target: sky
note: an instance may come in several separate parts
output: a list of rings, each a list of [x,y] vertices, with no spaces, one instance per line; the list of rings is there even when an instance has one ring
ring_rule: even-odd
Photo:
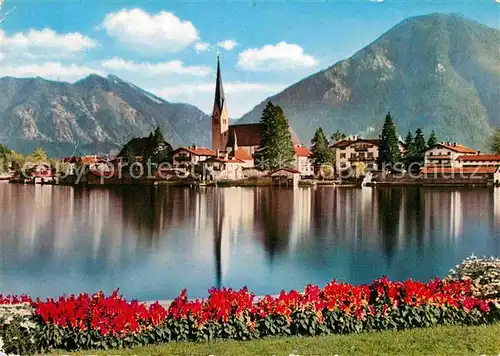
[[[294,83],[351,55],[372,42],[396,24],[408,17],[438,12],[447,13],[459,13],[471,19],[495,28],[500,28],[500,0],[382,0],[268,1],[228,0],[215,2],[190,0],[173,1],[151,0],[108,1],[102,0],[0,0],[3,4],[0,9],[0,76],[27,77],[39,76],[47,79],[74,82],[92,73],[103,75],[112,74],[131,82],[171,102],[187,102],[211,114],[215,87],[216,55],[220,54],[229,117],[238,118],[263,100]]]

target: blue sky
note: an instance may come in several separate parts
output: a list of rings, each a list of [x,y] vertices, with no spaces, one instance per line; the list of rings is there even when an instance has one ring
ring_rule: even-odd
[[[173,102],[188,102],[210,113],[213,99],[216,53],[220,52],[229,113],[232,118],[239,117],[261,101],[291,84],[353,54],[405,18],[435,12],[460,13],[469,18],[493,27],[500,28],[500,4],[496,0],[446,1],[397,0],[289,1],[220,1],[216,3],[204,1],[124,1],[84,0],[80,1],[4,0],[0,15],[14,9],[0,24],[0,76],[30,77],[39,76],[50,79],[72,82],[93,72],[103,75],[114,74]]]

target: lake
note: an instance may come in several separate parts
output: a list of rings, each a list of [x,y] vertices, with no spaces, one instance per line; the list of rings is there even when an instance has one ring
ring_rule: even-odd
[[[323,285],[334,279],[354,283],[367,283],[383,274],[392,279],[412,278],[426,281],[436,276],[445,276],[450,268],[471,254],[500,256],[500,188],[349,188],[321,187],[288,189],[267,187],[245,188],[189,188],[159,187],[79,188],[56,186],[29,186],[0,183],[0,293],[23,293],[43,297],[80,292],[111,291],[117,287],[127,297],[142,300],[171,299],[186,287],[190,296],[205,296],[212,286],[247,287],[256,294],[276,293],[283,289],[302,288],[309,283]]]

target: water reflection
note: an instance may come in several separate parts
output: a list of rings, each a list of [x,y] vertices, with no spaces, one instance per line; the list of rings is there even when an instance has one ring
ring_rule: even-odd
[[[199,296],[212,286],[248,286],[257,293],[274,293],[283,288],[299,288],[308,283],[323,284],[334,278],[356,283],[364,283],[383,274],[395,279],[406,278],[426,279],[445,274],[449,268],[471,253],[493,255],[500,255],[500,189],[373,188],[357,189],[324,187],[297,189],[253,188],[158,188],[74,189],[69,187],[31,186],[0,184],[1,292],[28,292],[34,295],[46,296],[70,292],[120,289],[127,295],[143,299],[171,298],[184,288]]]

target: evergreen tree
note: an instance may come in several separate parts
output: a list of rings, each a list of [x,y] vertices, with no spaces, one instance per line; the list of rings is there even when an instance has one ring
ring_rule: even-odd
[[[264,110],[260,121],[264,126],[262,130],[260,148],[258,155],[258,165],[260,169],[277,169],[291,166],[294,160],[294,149],[288,122],[281,107],[268,102]]]
[[[382,167],[384,165],[389,168],[393,168],[401,159],[398,137],[396,133],[396,129],[392,118],[389,111],[385,119],[381,135],[380,136],[380,141],[379,164]]]
[[[431,133],[427,142],[427,147],[429,148],[434,146],[439,143],[435,132],[434,129]]]
[[[497,128],[492,138],[490,148],[492,152],[496,154],[500,154],[500,128]]]
[[[315,162],[318,166],[326,163],[333,163],[334,159],[333,158],[333,153],[329,146],[329,144],[325,134],[321,127],[316,130],[314,137],[311,142],[312,146],[311,150],[314,155]]]
[[[403,161],[406,167],[409,167],[414,160],[416,155],[415,152],[415,145],[413,137],[410,131],[408,133],[405,139],[405,152],[403,157]]]
[[[414,143],[415,149],[415,158],[414,162],[417,162],[423,165],[425,156],[425,151],[427,147],[426,141],[422,131],[420,128],[417,128],[415,135]]]

